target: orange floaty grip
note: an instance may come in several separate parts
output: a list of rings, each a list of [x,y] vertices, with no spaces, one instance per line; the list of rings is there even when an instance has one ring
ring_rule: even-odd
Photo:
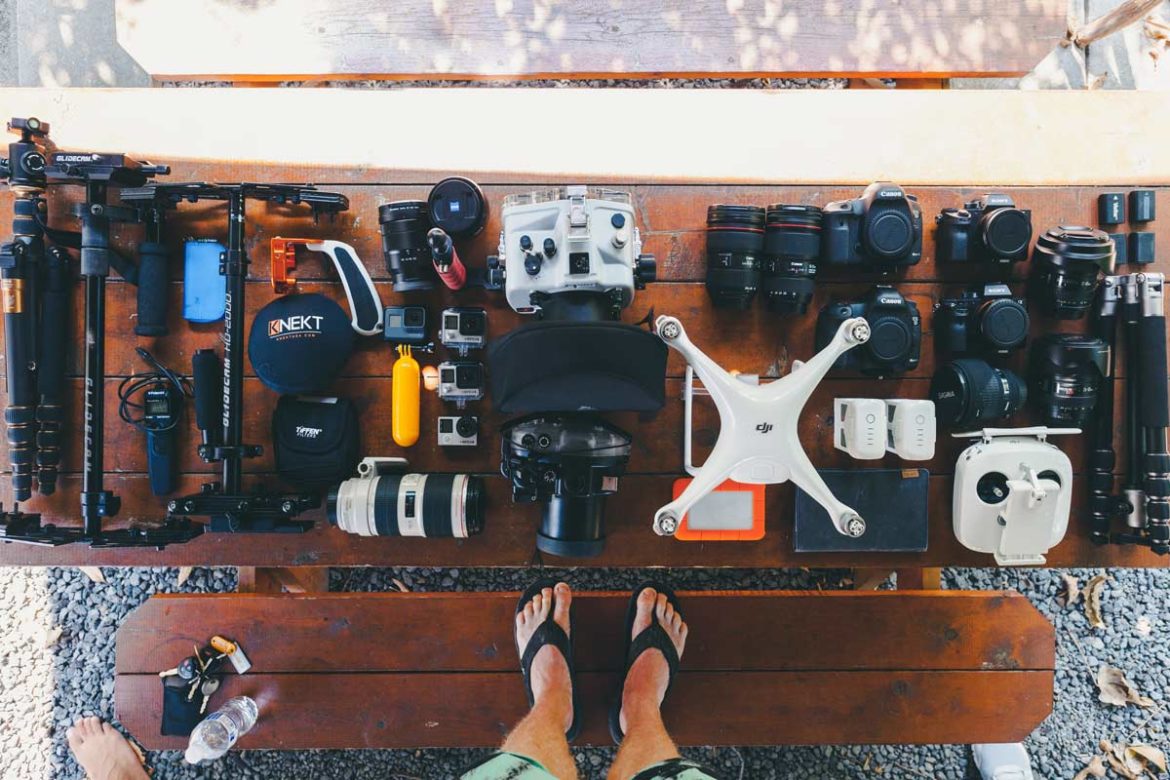
[[[411,346],[403,345],[398,347],[399,358],[394,363],[392,369],[392,438],[400,447],[410,447],[418,441],[420,430],[420,394],[421,372],[419,364],[412,355]]]

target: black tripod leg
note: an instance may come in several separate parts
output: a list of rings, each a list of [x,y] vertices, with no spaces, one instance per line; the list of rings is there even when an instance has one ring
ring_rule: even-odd
[[[1159,554],[1170,554],[1170,454],[1167,450],[1167,429],[1170,425],[1170,394],[1167,383],[1167,347],[1163,301],[1164,276],[1160,274],[1141,274],[1140,279],[1142,310],[1138,326],[1139,353],[1135,356],[1141,363],[1142,386],[1136,410],[1141,426],[1143,485],[1146,501],[1145,513],[1147,533],[1151,547]]]
[[[37,443],[38,489],[41,494],[50,495],[55,492],[61,456],[60,435],[62,425],[67,343],[69,330],[69,313],[72,303],[72,277],[70,272],[68,255],[56,246],[46,251],[45,276],[40,314],[40,353],[38,362],[37,381],[39,400],[37,415],[38,428]]]

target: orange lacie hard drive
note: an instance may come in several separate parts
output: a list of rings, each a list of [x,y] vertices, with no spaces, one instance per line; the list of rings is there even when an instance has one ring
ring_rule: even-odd
[[[727,480],[693,506],[683,518],[674,536],[678,539],[686,541],[750,541],[762,539],[765,534],[765,485],[751,485]],[[676,500],[691,482],[691,478],[682,478],[675,481],[673,488],[673,496]]]

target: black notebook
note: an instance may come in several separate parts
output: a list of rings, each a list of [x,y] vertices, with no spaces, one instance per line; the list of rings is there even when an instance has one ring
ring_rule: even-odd
[[[921,552],[928,548],[928,495],[929,473],[924,469],[867,469],[863,470],[819,470],[819,474],[836,497],[856,510],[866,520],[866,531],[861,537],[851,538],[839,533],[832,524],[826,511],[802,490],[796,490],[794,546],[796,552]]]

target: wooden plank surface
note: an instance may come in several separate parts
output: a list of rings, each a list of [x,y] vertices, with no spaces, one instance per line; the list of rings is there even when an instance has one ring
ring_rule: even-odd
[[[816,309],[831,299],[861,296],[877,278],[825,268],[818,280],[816,297],[807,316],[789,318],[768,313],[759,302],[748,312],[714,311],[703,288],[705,207],[711,203],[824,202],[858,193],[852,186],[638,185],[632,188],[649,249],[659,256],[661,281],[639,293],[625,320],[633,321],[652,311],[681,315],[694,339],[723,364],[772,378],[787,372],[793,360],[811,356]],[[668,364],[667,405],[655,419],[620,413],[610,417],[635,435],[629,473],[606,513],[610,540],[603,555],[586,563],[613,566],[988,565],[991,559],[959,547],[950,528],[950,475],[964,442],[941,436],[936,459],[919,465],[930,469],[930,549],[924,553],[795,555],[791,549],[792,490],[788,485],[768,489],[768,537],[760,543],[684,543],[653,536],[648,525],[655,509],[669,499],[672,480],[681,473],[682,361],[672,353]],[[540,514],[536,506],[513,506],[503,479],[488,478],[488,531],[467,541],[358,539],[328,528],[304,536],[208,538],[161,552],[74,548],[47,550],[0,544],[0,563],[292,566],[301,565],[527,565],[536,559],[533,532]],[[117,378],[142,369],[133,347],[146,346],[164,363],[187,372],[194,350],[219,344],[219,325],[187,325],[180,316],[181,239],[188,236],[223,237],[223,209],[197,203],[171,216],[168,243],[172,253],[171,336],[159,339],[133,339],[134,289],[118,280],[109,283],[106,429],[108,482],[124,499],[123,512],[110,525],[160,518],[165,503],[148,492],[142,435],[116,418]],[[355,400],[362,415],[365,454],[407,455],[416,469],[497,474],[498,428],[507,418],[492,412],[486,400],[476,408],[483,421],[481,447],[470,451],[441,451],[435,442],[434,421],[444,406],[432,393],[423,395],[421,443],[407,451],[392,446],[389,434],[391,351],[379,338],[362,341],[334,389]],[[894,280],[924,313],[922,363],[903,378],[876,381],[843,374],[830,376],[814,394],[801,421],[802,439],[816,466],[841,468],[858,465],[830,445],[831,403],[834,396],[925,397],[936,361],[929,313],[936,301],[986,277],[984,268],[965,266],[942,268],[934,262],[934,243],[929,226],[923,262]],[[340,238],[354,244],[387,303],[406,300],[389,289],[375,215],[377,203],[427,194],[430,178],[407,184],[350,184],[338,187],[351,198],[351,210],[332,224],[255,206],[249,211],[248,244],[253,262],[246,309],[250,316],[273,296],[268,282],[268,239],[276,234]],[[81,419],[81,356],[75,347],[68,357],[72,398],[64,441],[63,486],[56,497],[36,497],[27,507],[60,524],[76,523]],[[1118,187],[1010,187],[1002,188],[1032,212],[1038,230],[1061,223],[1093,223],[1097,193]],[[1082,480],[1076,480],[1073,521],[1065,541],[1052,552],[1052,565],[1162,565],[1166,562],[1140,549],[1096,548],[1087,541]],[[484,305],[489,311],[489,334],[494,337],[523,323],[498,296],[470,290],[455,296],[444,290],[409,299],[428,304],[433,315],[451,303]],[[179,180],[279,179],[290,170],[255,164],[178,163],[172,178]],[[267,443],[270,411],[278,396],[250,377],[245,380],[247,441]],[[193,491],[215,471],[195,456],[196,434],[190,416],[180,432],[181,493]],[[979,195],[984,187],[910,187],[920,198],[928,226],[940,209]],[[296,272],[304,291],[322,291],[340,300],[340,287],[319,257],[302,252]],[[705,457],[718,433],[718,420],[711,404],[701,399],[696,405],[696,458]],[[500,217],[494,212],[483,235],[460,249],[468,264],[479,267],[494,248]],[[1033,335],[1052,330],[1083,331],[1087,322],[1052,322],[1033,311]],[[252,477],[274,485],[273,462],[269,454],[245,465]],[[1084,436],[1061,440],[1077,471],[1084,470]],[[53,188],[49,213],[63,215],[77,188]],[[344,181],[347,170],[322,167],[296,172],[318,181]],[[529,188],[515,184],[487,183],[484,187],[493,206],[506,194]],[[1165,270],[1170,253],[1170,233],[1160,231],[1155,270]],[[130,253],[140,235],[134,227],[119,228],[115,243]],[[81,285],[77,288],[72,345],[81,343]],[[1011,269],[1012,288],[1022,294],[1028,262]],[[1158,188],[1159,210],[1170,214],[1170,189]],[[1006,363],[1021,373],[1027,364],[1021,352]],[[10,484],[0,480],[0,501],[11,503]],[[10,195],[0,192],[0,214],[10,211]],[[896,469],[901,461],[888,457],[878,465]],[[0,464],[6,464],[6,444],[0,441]],[[57,215],[52,224],[70,226]]]
[[[511,671],[518,666],[512,631],[516,593],[334,593],[295,595],[180,595],[152,597],[132,612],[118,629],[116,653],[118,674],[154,674],[190,652],[191,645],[219,632],[241,643],[258,673],[472,672]],[[930,670],[1048,670],[1054,666],[1053,627],[1022,595],[1012,592],[915,591],[827,592],[700,592],[680,594],[691,633],[681,669],[692,671]],[[574,596],[573,619],[578,638],[577,669],[585,671],[620,671],[624,666],[622,633],[629,593],[579,592]],[[726,642],[730,625],[750,626],[751,642]]]
[[[221,167],[224,182],[251,179],[249,161],[282,164],[280,179],[340,183],[432,182],[451,170],[487,182],[563,182],[567,179],[629,183],[651,182],[863,184],[884,177],[908,185],[1164,184],[1170,181],[1170,147],[1160,141],[1163,127],[1170,126],[1170,102],[1134,92],[995,91],[455,89],[427,90],[249,90],[227,89],[111,90],[4,89],[0,98],[11,114],[34,115],[52,123],[54,137],[63,148],[125,151],[180,167],[181,161],[240,161]],[[568,153],[562,143],[537,143],[510,118],[530,116],[600,116],[622,129],[612,143],[579,143]],[[403,121],[403,117],[446,117],[449,121]],[[344,168],[323,179],[322,165]]]
[[[952,672],[834,672],[680,673],[664,710],[665,723],[676,743],[685,746],[894,743],[899,744],[971,743],[982,739],[1010,743],[1024,739],[1052,710],[1053,671]],[[238,742],[241,749],[301,749],[495,747],[529,709],[518,673],[493,673],[423,674],[251,675],[226,678],[215,701],[240,694],[253,696],[260,704],[260,719],[255,729]],[[146,749],[183,749],[187,738],[160,736],[161,692],[157,675],[117,675],[115,683],[115,717]],[[619,679],[615,672],[584,672],[578,678],[585,727],[575,744],[611,745],[605,718]],[[1011,702],[1010,715],[1005,715],[1004,702]]]
[[[827,5],[813,0],[800,0],[779,6],[758,0],[732,4],[717,0],[700,0],[676,6],[654,1],[545,3],[528,0],[503,6],[482,0],[449,4],[410,0],[389,7],[367,0],[284,0],[260,4],[189,2],[177,5],[163,0],[118,0],[117,9],[118,42],[153,78],[267,81],[343,78],[609,78],[613,77],[835,75],[944,77],[958,75],[1017,75],[1028,72],[1064,37],[1066,10],[1063,0],[936,3],[928,0],[906,0],[893,6],[851,0]]]
[[[1019,593],[899,592],[864,593],[698,592],[680,594],[692,633],[665,714],[670,732],[680,744],[723,745],[890,742],[925,743],[1020,740],[1051,711],[1055,640],[1052,627]],[[244,692],[256,698],[262,711],[258,727],[240,743],[243,748],[299,748],[469,746],[494,746],[527,709],[510,632],[516,593],[462,594],[340,594],[277,597],[248,595],[154,597],[135,611],[119,629],[115,693],[117,718],[149,749],[179,747],[182,740],[157,736],[161,703],[157,673],[210,631],[226,633],[242,643],[255,666],[246,676],[227,675],[220,698]],[[582,743],[607,744],[604,714],[619,678],[626,593],[581,593],[573,610],[579,683],[585,727]],[[726,641],[745,625],[753,625],[749,641]],[[1004,700],[1014,702],[1010,715],[1003,713]]]

